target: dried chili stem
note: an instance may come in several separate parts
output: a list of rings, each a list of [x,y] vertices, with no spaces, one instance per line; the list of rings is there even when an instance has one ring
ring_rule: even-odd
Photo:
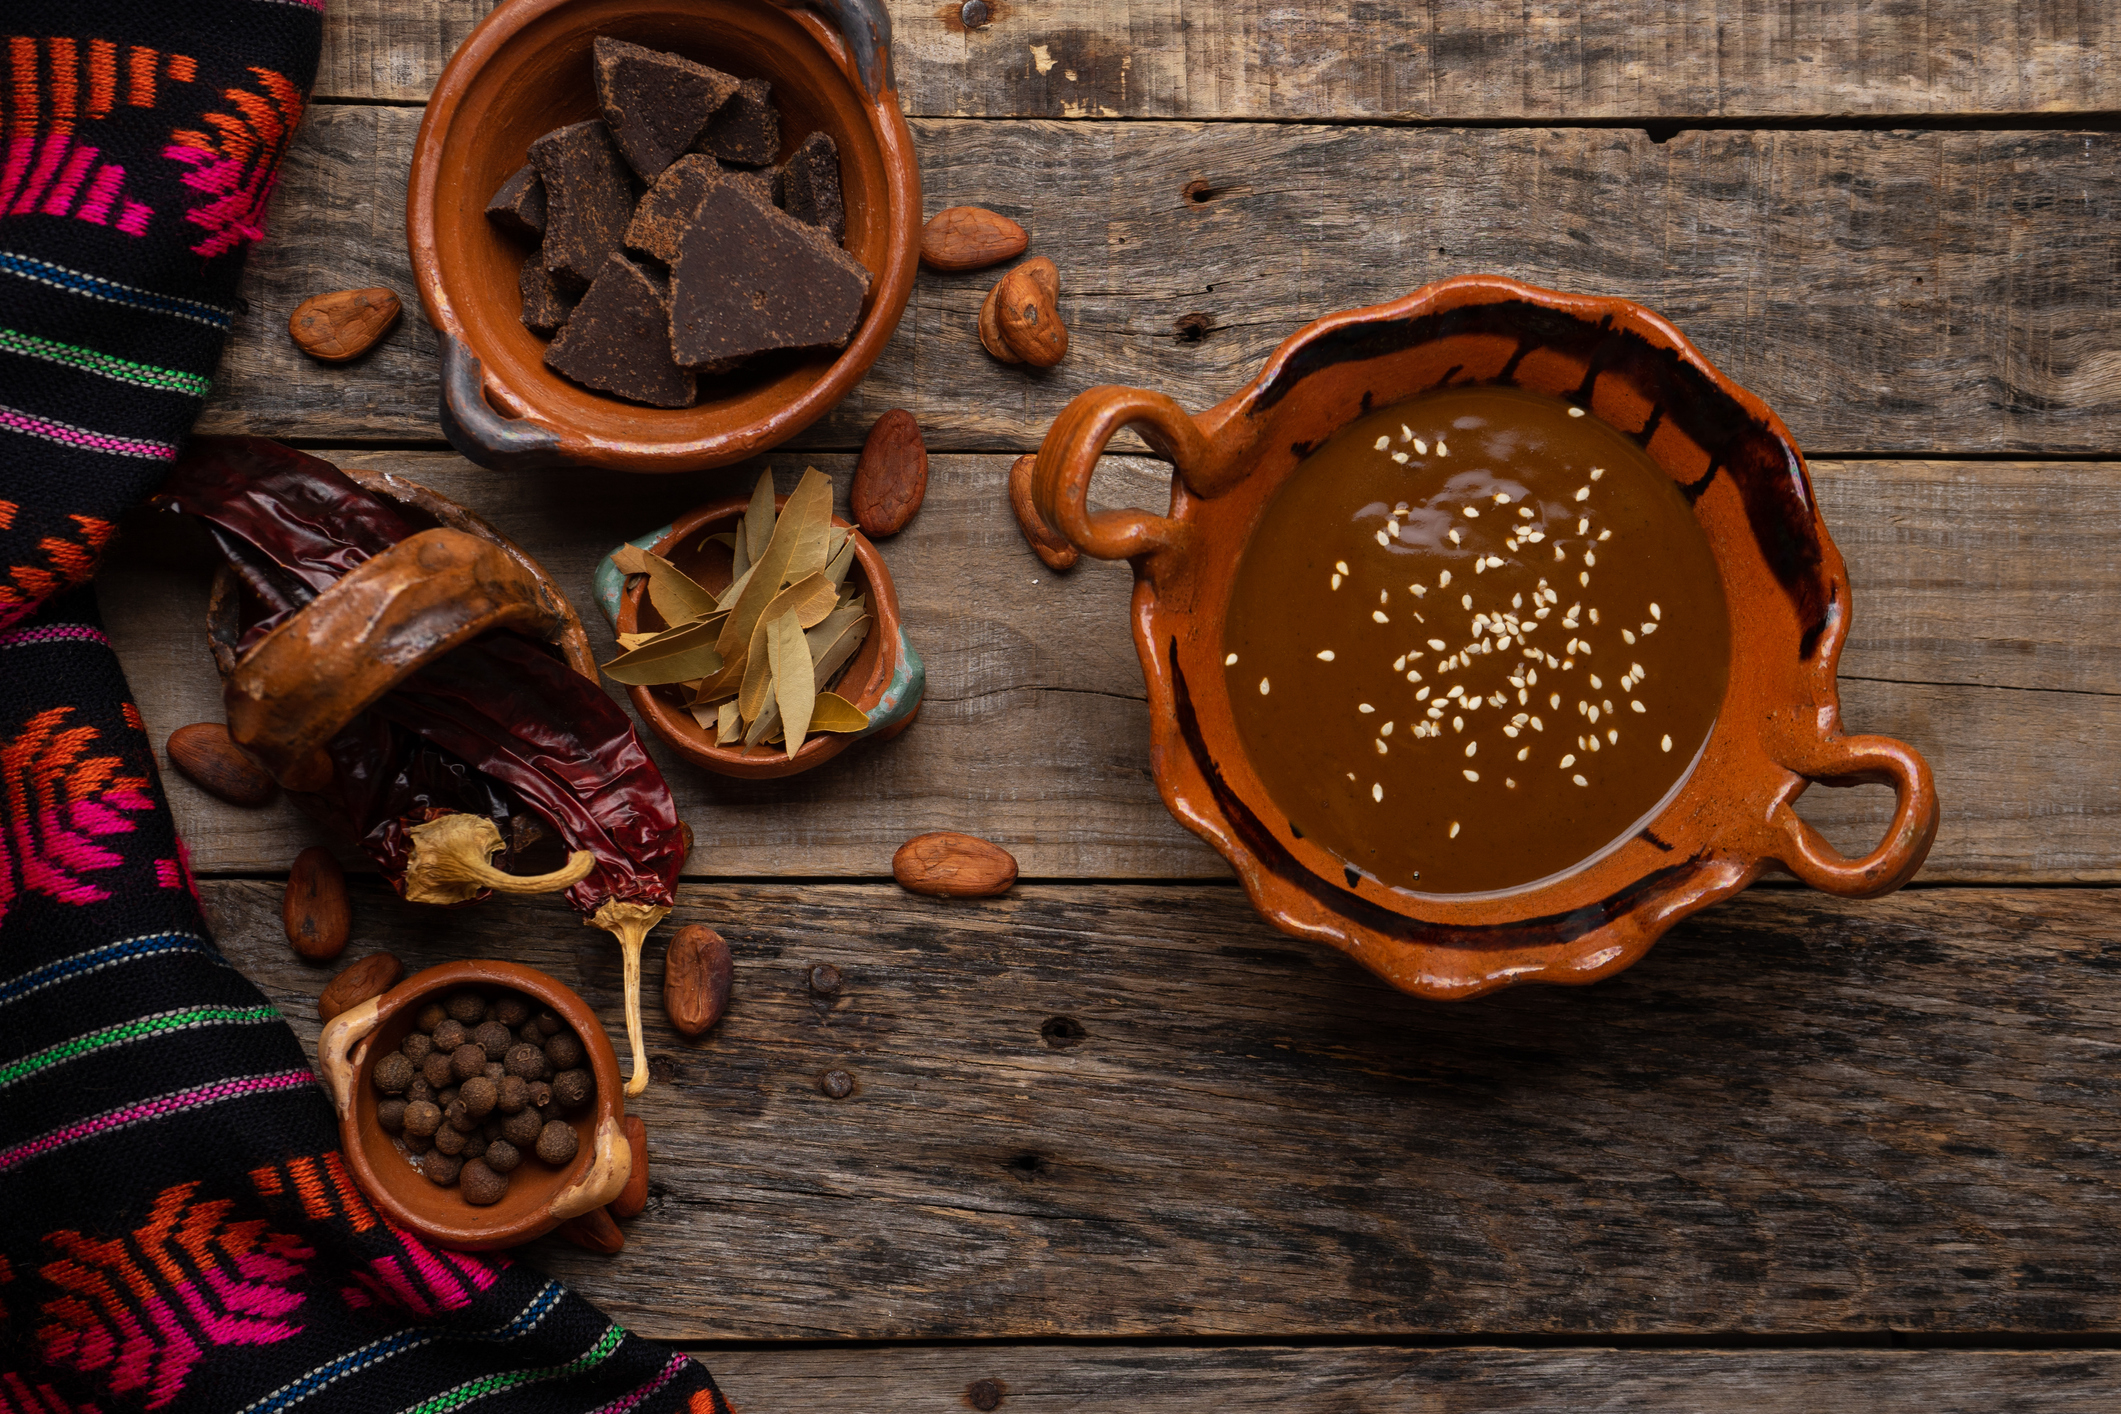
[[[667,906],[611,899],[602,904],[584,923],[607,930],[617,938],[622,948],[624,1002],[631,1057],[631,1073],[624,1088],[627,1096],[641,1094],[649,1080],[640,1015],[641,952],[648,933],[672,910]]]
[[[414,845],[405,869],[403,896],[414,903],[453,904],[472,900],[483,888],[507,894],[543,893],[569,888],[582,880],[596,866],[595,854],[586,850],[575,850],[561,869],[536,876],[512,875],[495,868],[489,861],[504,845],[498,830],[490,818],[458,812],[444,815],[407,831]]]

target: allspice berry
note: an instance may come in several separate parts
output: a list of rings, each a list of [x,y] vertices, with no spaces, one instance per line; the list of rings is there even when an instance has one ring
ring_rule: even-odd
[[[459,1087],[452,1085],[447,1087],[436,1093],[435,1102],[446,1114],[451,1105],[455,1103],[459,1096]]]
[[[459,1100],[473,1119],[482,1121],[494,1110],[499,1098],[499,1088],[493,1080],[481,1075],[465,1082],[460,1091]]]
[[[403,1098],[409,1103],[417,1101],[432,1101],[436,1093],[435,1088],[421,1075],[417,1075],[404,1092]]]
[[[460,1093],[459,1097],[444,1108],[444,1118],[446,1124],[462,1133],[469,1133],[478,1128],[480,1121],[471,1115]]]
[[[521,1151],[512,1143],[504,1137],[490,1140],[483,1158],[485,1164],[495,1172],[504,1174],[512,1171],[521,1161]]]
[[[447,1018],[447,1012],[439,1002],[431,1002],[424,1005],[416,1017],[415,1024],[419,1030],[431,1033]]]
[[[582,1064],[584,1052],[581,1042],[572,1032],[562,1032],[549,1038],[545,1046],[545,1054],[555,1072],[570,1070]]]
[[[476,1159],[483,1156],[488,1146],[488,1142],[482,1132],[476,1129],[465,1135],[465,1142],[461,1157],[467,1160]]]
[[[464,1132],[451,1125],[445,1124],[438,1129],[433,1136],[436,1149],[446,1156],[462,1156],[467,1146],[467,1137]]]
[[[489,1056],[502,1056],[514,1042],[513,1034],[508,1027],[495,1020],[490,1019],[481,1023],[471,1032],[470,1039],[481,1045]]]
[[[535,1046],[520,1043],[509,1048],[505,1054],[504,1065],[507,1075],[528,1081],[542,1080],[548,1072],[546,1052]]]
[[[509,1181],[503,1174],[493,1170],[482,1158],[466,1164],[461,1172],[460,1183],[464,1199],[474,1206],[487,1206],[499,1201],[506,1193]]]
[[[518,994],[509,994],[495,1003],[492,1010],[492,1019],[511,1029],[520,1028],[531,1016],[529,1004]]]
[[[416,1135],[408,1132],[402,1137],[409,1152],[416,1155],[425,1154],[433,1149],[433,1140],[431,1135]]]
[[[403,1119],[404,1133],[424,1138],[433,1136],[442,1124],[443,1114],[441,1109],[430,1101],[416,1101],[408,1104]]]
[[[447,1187],[456,1183],[462,1167],[462,1161],[454,1156],[439,1152],[430,1154],[423,1160],[422,1168],[429,1180],[438,1186]]]
[[[529,1087],[531,1104],[541,1110],[552,1103],[552,1091],[550,1083],[544,1080],[532,1081]]]
[[[400,1044],[400,1052],[416,1066],[423,1062],[426,1056],[434,1049],[432,1037],[424,1032],[414,1031],[408,1033]]]
[[[533,1022],[544,1036],[549,1037],[564,1029],[564,1023],[551,1009],[542,1009],[536,1015]]]
[[[484,1048],[477,1043],[468,1041],[450,1054],[451,1071],[454,1078],[460,1082],[483,1074],[487,1058]]]
[[[372,1068],[372,1082],[379,1092],[392,1095],[402,1095],[413,1079],[415,1074],[412,1062],[403,1055],[395,1052],[385,1056]]]
[[[585,1069],[571,1069],[562,1072],[553,1079],[552,1086],[553,1098],[562,1109],[569,1110],[577,1109],[588,1102],[594,1095],[594,1082],[590,1072]]]
[[[546,1163],[558,1166],[570,1162],[576,1155],[579,1139],[572,1125],[562,1120],[553,1120],[543,1126],[537,1138],[535,1149],[537,1156]]]
[[[449,1085],[453,1074],[450,1054],[438,1049],[430,1053],[421,1064],[421,1077],[432,1087],[438,1090]]]
[[[404,1099],[392,1098],[379,1102],[376,1112],[378,1125],[387,1132],[394,1134],[402,1132],[407,1103]]]
[[[507,1117],[502,1126],[502,1139],[520,1150],[528,1150],[536,1145],[545,1122],[534,1108],[526,1107]]]
[[[486,1018],[488,1009],[486,1001],[475,992],[461,991],[451,995],[444,1003],[448,1015],[468,1028],[476,1026]]]
[[[506,1074],[505,1065],[499,1060],[490,1058],[481,1072],[484,1077],[492,1081],[497,1085]]]
[[[505,1077],[497,1087],[497,1108],[504,1115],[512,1115],[521,1111],[529,1103],[529,1086],[527,1080],[512,1074]]]
[[[434,1028],[431,1037],[431,1043],[434,1049],[446,1052],[453,1052],[470,1037],[467,1028],[453,1018],[448,1018]]]

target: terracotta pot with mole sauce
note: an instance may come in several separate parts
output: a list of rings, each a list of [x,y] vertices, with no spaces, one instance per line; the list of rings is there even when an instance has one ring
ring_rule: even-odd
[[[1151,391],[1088,389],[1057,419],[1038,454],[1033,501],[1048,525],[1088,554],[1135,564],[1134,629],[1151,696],[1154,770],[1168,807],[1233,862],[1257,908],[1281,929],[1339,947],[1406,991],[1461,998],[1519,981],[1587,982],[1627,967],[1672,923],[1778,867],[1827,892],[1867,898],[1905,884],[1928,854],[1939,813],[1927,763],[1901,741],[1841,733],[1835,666],[1849,627],[1849,580],[1813,498],[1803,458],[1778,418],[1653,313],[1624,300],[1561,295],[1490,275],[1437,282],[1395,303],[1322,318],[1284,343],[1250,387],[1195,419]],[[1849,860],[1795,814],[1792,803],[1813,782],[1891,784],[1897,808],[1885,839],[1865,858]],[[1128,426],[1176,464],[1170,514],[1088,509],[1088,486],[1104,444]]]

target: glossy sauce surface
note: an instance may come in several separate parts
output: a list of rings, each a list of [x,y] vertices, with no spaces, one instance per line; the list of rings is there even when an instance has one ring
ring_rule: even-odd
[[[1690,768],[1713,727],[1727,685],[1730,625],[1714,555],[1681,490],[1631,439],[1559,399],[1506,387],[1462,387],[1429,394],[1361,417],[1304,460],[1275,495],[1240,560],[1226,626],[1224,670],[1242,746],[1274,802],[1301,836],[1386,885],[1426,894],[1486,893],[1528,885],[1575,869],[1642,827]]]

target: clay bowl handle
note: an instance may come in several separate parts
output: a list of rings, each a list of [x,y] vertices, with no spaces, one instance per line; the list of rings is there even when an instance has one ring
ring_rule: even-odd
[[[566,612],[532,573],[495,543],[455,529],[437,528],[412,536],[357,566],[270,633],[239,660],[223,686],[230,734],[290,790],[320,790],[333,770],[322,749],[353,718],[421,667],[491,628],[513,628],[544,639]]]
[[[1784,803],[1777,804],[1769,823],[1784,839],[1779,862],[1805,884],[1840,897],[1869,898],[1891,892],[1909,881],[1927,857],[1938,827],[1940,811],[1931,771],[1923,757],[1907,744],[1882,735],[1824,738],[1809,760],[1785,763],[1791,770],[1832,788],[1874,783],[1892,785],[1896,794],[1896,813],[1882,842],[1863,858],[1850,860]]]
[[[1185,531],[1178,521],[1137,510],[1089,510],[1088,489],[1106,445],[1121,428],[1132,426],[1188,479],[1208,462],[1209,446],[1198,424],[1170,397],[1146,390],[1108,385],[1086,389],[1063,410],[1042,442],[1033,474],[1033,508],[1046,530],[1092,556],[1104,560],[1131,559],[1178,547]]]
[[[622,1119],[606,1117],[599,1120],[594,1139],[591,1161],[581,1178],[548,1201],[544,1213],[556,1223],[563,1222],[600,1207],[618,1197],[625,1188],[631,1175],[632,1147],[624,1132]]]

